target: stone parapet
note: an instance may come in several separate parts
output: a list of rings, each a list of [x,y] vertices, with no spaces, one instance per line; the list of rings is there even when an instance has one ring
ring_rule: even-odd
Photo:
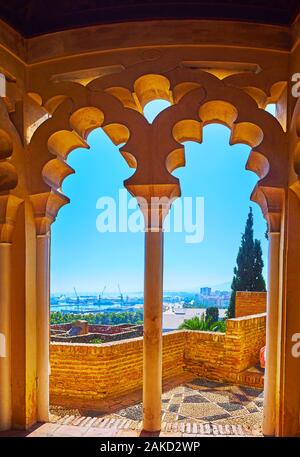
[[[51,343],[50,353],[51,367],[50,386],[51,400],[52,404],[59,404],[62,400],[71,406],[78,407],[83,406],[85,400],[100,400],[112,397],[116,397],[141,388],[143,373],[143,338],[130,339],[100,344],[83,344]],[[259,362],[259,350],[265,343],[266,314],[260,314],[252,316],[227,320],[227,328],[226,333],[181,330],[168,333],[163,335],[163,378],[167,378],[182,374],[184,370],[190,371],[197,376],[214,380],[245,384],[244,377],[240,376],[243,371]]]

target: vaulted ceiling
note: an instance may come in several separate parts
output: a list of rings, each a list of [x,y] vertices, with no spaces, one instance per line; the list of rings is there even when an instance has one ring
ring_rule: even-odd
[[[247,21],[265,24],[275,24],[288,25],[293,22],[300,10],[300,0],[188,0],[184,1],[168,0],[53,0],[49,1],[41,0],[0,0],[0,18],[17,30],[25,37],[30,37],[51,32],[67,29],[91,25],[130,21],[158,19],[222,19]]]

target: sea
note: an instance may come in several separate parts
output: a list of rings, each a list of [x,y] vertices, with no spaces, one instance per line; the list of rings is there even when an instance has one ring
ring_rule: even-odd
[[[67,313],[82,314],[86,313],[87,314],[91,313],[108,312],[117,312],[134,311],[139,309],[143,309],[143,304],[117,304],[107,305],[101,304],[71,303],[61,302],[56,304],[50,304],[50,311],[53,312],[58,311],[64,314]]]
[[[50,303],[50,312],[60,311],[62,313],[86,314],[104,312],[120,312],[142,310],[143,308],[143,303],[133,303],[125,304],[113,303],[110,305],[91,303],[75,303],[59,302],[59,303]],[[205,308],[186,308],[174,309],[170,308],[163,312],[163,331],[165,332],[175,330],[187,319],[197,316],[201,317],[206,312]],[[223,308],[219,308],[219,318],[225,318],[227,310]]]

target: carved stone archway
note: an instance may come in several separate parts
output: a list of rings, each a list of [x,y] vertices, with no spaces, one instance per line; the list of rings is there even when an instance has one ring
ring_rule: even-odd
[[[40,419],[46,420],[48,408],[47,373],[48,356],[47,349],[48,322],[46,318],[48,306],[49,277],[47,272],[49,259],[49,230],[59,208],[68,202],[68,198],[61,193],[62,181],[73,171],[66,161],[70,152],[79,147],[87,147],[86,138],[93,129],[101,127],[116,145],[124,143],[120,151],[130,167],[135,168],[135,173],[123,183],[130,193],[138,199],[142,197],[148,202],[147,207],[140,205],[146,221],[145,247],[144,372],[144,428],[149,431],[160,430],[161,402],[161,377],[163,261],[163,220],[168,211],[173,199],[180,195],[180,181],[172,175],[173,170],[185,164],[183,141],[189,140],[202,142],[202,126],[215,122],[223,124],[231,129],[230,144],[247,143],[251,148],[246,168],[258,174],[259,181],[252,194],[252,199],[260,205],[269,225],[270,233],[280,232],[283,202],[283,190],[287,184],[287,174],[281,171],[288,169],[287,149],[284,131],[277,119],[257,106],[257,98],[263,89],[255,90],[239,78],[237,87],[233,86],[234,77],[229,77],[222,81],[207,72],[178,68],[170,71],[161,64],[162,71],[158,74],[157,63],[146,66],[137,66],[123,73],[92,81],[87,87],[74,83],[60,83],[49,85],[39,95],[51,117],[36,129],[26,150],[27,170],[30,186],[30,197],[34,211],[38,238],[38,264],[42,270],[38,274],[39,295],[38,308],[41,312],[43,325],[40,329],[38,339],[43,348],[38,359],[38,377],[44,381],[39,391]],[[272,275],[269,280],[269,303],[268,334],[270,335],[278,319],[279,247],[279,242],[271,250]],[[152,124],[148,124],[141,111],[148,102],[158,98],[168,100],[173,104],[159,114]],[[268,401],[265,410],[267,428],[273,424],[270,414],[274,407],[276,385],[272,385],[267,395]],[[152,204],[152,197],[168,198],[170,203],[163,207]],[[268,380],[274,373],[274,362],[267,366],[267,392],[269,387]],[[269,348],[276,354],[276,338],[269,338]],[[152,225],[149,212],[158,214],[157,225]]]

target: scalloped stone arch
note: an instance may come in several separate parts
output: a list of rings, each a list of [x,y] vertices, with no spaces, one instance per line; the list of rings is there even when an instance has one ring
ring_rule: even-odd
[[[258,157],[266,155],[266,151],[269,150],[267,161],[275,163],[278,160],[278,156],[284,160],[283,155],[287,159],[284,142],[284,133],[278,122],[268,113],[263,114],[263,110],[259,110],[257,106],[257,94],[264,94],[265,97],[271,96],[273,87],[282,83],[273,79],[272,73],[255,75],[259,87],[247,87],[250,83],[249,75],[236,75],[227,78],[223,81],[209,73],[202,71],[196,73],[190,70],[181,68],[173,70],[165,71],[163,75],[152,74],[144,75],[140,75],[142,70],[137,68],[130,68],[126,91],[135,90],[132,94],[132,100],[137,99],[141,108],[150,101],[156,98],[161,98],[169,101],[172,103],[179,103],[182,98],[191,91],[201,87],[213,94],[217,92],[226,92],[229,90],[238,92],[238,97],[236,95],[233,105],[235,106],[237,99],[242,97],[244,105],[255,111],[254,115],[250,121],[244,121],[234,127],[233,138],[241,133],[243,127],[243,136],[247,136],[246,127],[248,122],[248,136],[254,134],[252,125],[256,125],[265,133],[262,139],[264,144],[262,144],[260,149],[264,149],[264,152],[254,150],[251,159],[253,165]],[[108,78],[100,80],[96,80],[91,83],[91,87],[99,89],[107,90]],[[120,82],[121,75],[114,75],[114,81],[109,84]],[[111,91],[111,93],[123,103],[122,98],[118,98],[118,93]],[[276,150],[276,161],[271,156],[273,150]],[[279,145],[273,144],[272,137],[279,141]],[[238,84],[238,88],[231,85],[235,80]],[[226,90],[226,82],[228,79],[229,85]],[[140,110],[137,104],[134,109]],[[266,170],[265,163],[261,168]],[[247,94],[253,103],[247,99]],[[224,122],[220,118],[218,122]],[[277,153],[281,146],[282,150]],[[281,168],[282,163],[279,167],[272,168]],[[246,137],[245,142],[249,141]],[[222,94],[220,98],[222,100]]]
[[[199,110],[199,120],[192,119],[179,121],[174,125],[172,133],[175,139],[180,143],[187,141],[202,142],[202,130],[203,126],[213,123],[219,123],[224,125],[231,130],[230,143],[231,145],[239,143],[245,143],[253,149],[261,144],[264,136],[262,129],[256,124],[247,121],[236,123],[238,112],[233,104],[220,100],[215,100],[204,103]],[[267,158],[258,152],[252,151],[247,164],[247,168],[257,174],[261,178],[265,177],[268,173],[269,169],[269,163]]]
[[[116,144],[124,143],[120,150],[127,163],[136,170],[124,183],[129,192],[138,197],[176,197],[180,195],[179,179],[172,175],[173,170],[185,164],[185,156],[183,142],[190,139],[201,143],[203,126],[215,122],[227,125],[231,131],[230,143],[244,142],[252,148],[246,166],[261,178],[250,197],[260,205],[272,232],[279,232],[284,191],[287,186],[288,155],[285,134],[279,122],[271,115],[260,108],[252,95],[243,89],[252,87],[248,79],[235,85],[232,80],[221,80],[208,72],[181,68],[171,68],[168,63],[154,62],[136,66],[117,74],[95,80],[85,87],[76,83],[54,83],[42,90],[39,97],[52,115],[36,129],[26,150],[26,158],[29,187],[38,235],[48,235],[50,226],[61,206],[69,202],[61,191],[62,182],[73,170],[67,163],[68,155],[78,147],[87,147],[86,136],[94,129],[101,127]],[[144,326],[145,336],[149,348],[159,356],[160,349],[158,344],[162,328],[153,325],[162,310],[160,292],[162,288],[163,244],[162,223],[164,214],[169,208],[167,203],[164,209],[154,208],[159,217],[152,234],[152,225],[148,223],[149,209],[141,206],[147,225],[145,237],[145,275],[148,280],[145,286],[145,308],[153,314],[146,317]],[[163,111],[149,124],[142,113],[145,103],[160,97],[173,103]],[[158,364],[151,365],[148,359],[146,379],[152,381],[154,373],[158,380]],[[147,395],[148,399],[144,401],[144,420],[148,420],[152,411],[149,406],[151,398]],[[257,88],[259,93],[269,86],[264,80]],[[158,406],[155,413],[160,421],[160,411]],[[158,404],[159,391],[153,394]],[[145,382],[144,391],[149,393],[149,387]]]
[[[180,181],[171,174],[176,168],[185,164],[183,141],[190,140],[202,142],[202,126],[213,122],[222,123],[231,129],[230,144],[245,143],[252,147],[246,167],[257,174],[260,179],[257,187],[284,188],[288,178],[281,171],[287,169],[287,153],[284,132],[278,121],[270,114],[259,108],[255,100],[241,88],[226,84],[226,79],[222,81],[215,76],[204,71],[194,72],[190,69],[182,68],[169,69],[161,64],[162,73],[145,72],[154,66],[149,63],[149,69],[139,65],[123,72],[95,80],[85,87],[79,84],[67,82],[52,84],[47,96],[41,95],[53,115],[37,129],[28,147],[29,163],[37,161],[40,175],[32,177],[32,194],[48,191],[61,192],[62,181],[74,171],[66,162],[69,153],[77,147],[88,147],[85,140],[93,129],[101,127],[115,144],[125,143],[120,150],[129,166],[136,169],[132,176],[125,181],[126,188],[134,195],[143,194],[143,186],[167,186],[169,194],[180,196]],[[172,105],[160,113],[151,126],[141,112],[148,102],[158,98],[170,101]]]
[[[28,172],[30,176],[31,194],[47,192],[51,189],[59,192],[63,179],[73,172],[72,168],[65,162],[70,152],[79,147],[89,148],[85,140],[90,132],[95,129],[101,127],[115,144],[126,143],[130,135],[130,126],[133,122],[134,112],[130,109],[124,124],[123,105],[112,96],[104,93],[91,94],[90,91],[76,83],[72,84],[68,95],[63,97],[59,96],[60,102],[55,108],[50,118],[46,121],[35,131],[27,148],[26,152],[28,160]],[[123,154],[131,167],[136,166],[134,158]],[[73,99],[72,94],[74,87],[79,89],[79,99]],[[57,89],[61,94],[61,86],[59,82]],[[50,101],[57,96],[51,94]],[[104,117],[104,110],[107,114]]]

